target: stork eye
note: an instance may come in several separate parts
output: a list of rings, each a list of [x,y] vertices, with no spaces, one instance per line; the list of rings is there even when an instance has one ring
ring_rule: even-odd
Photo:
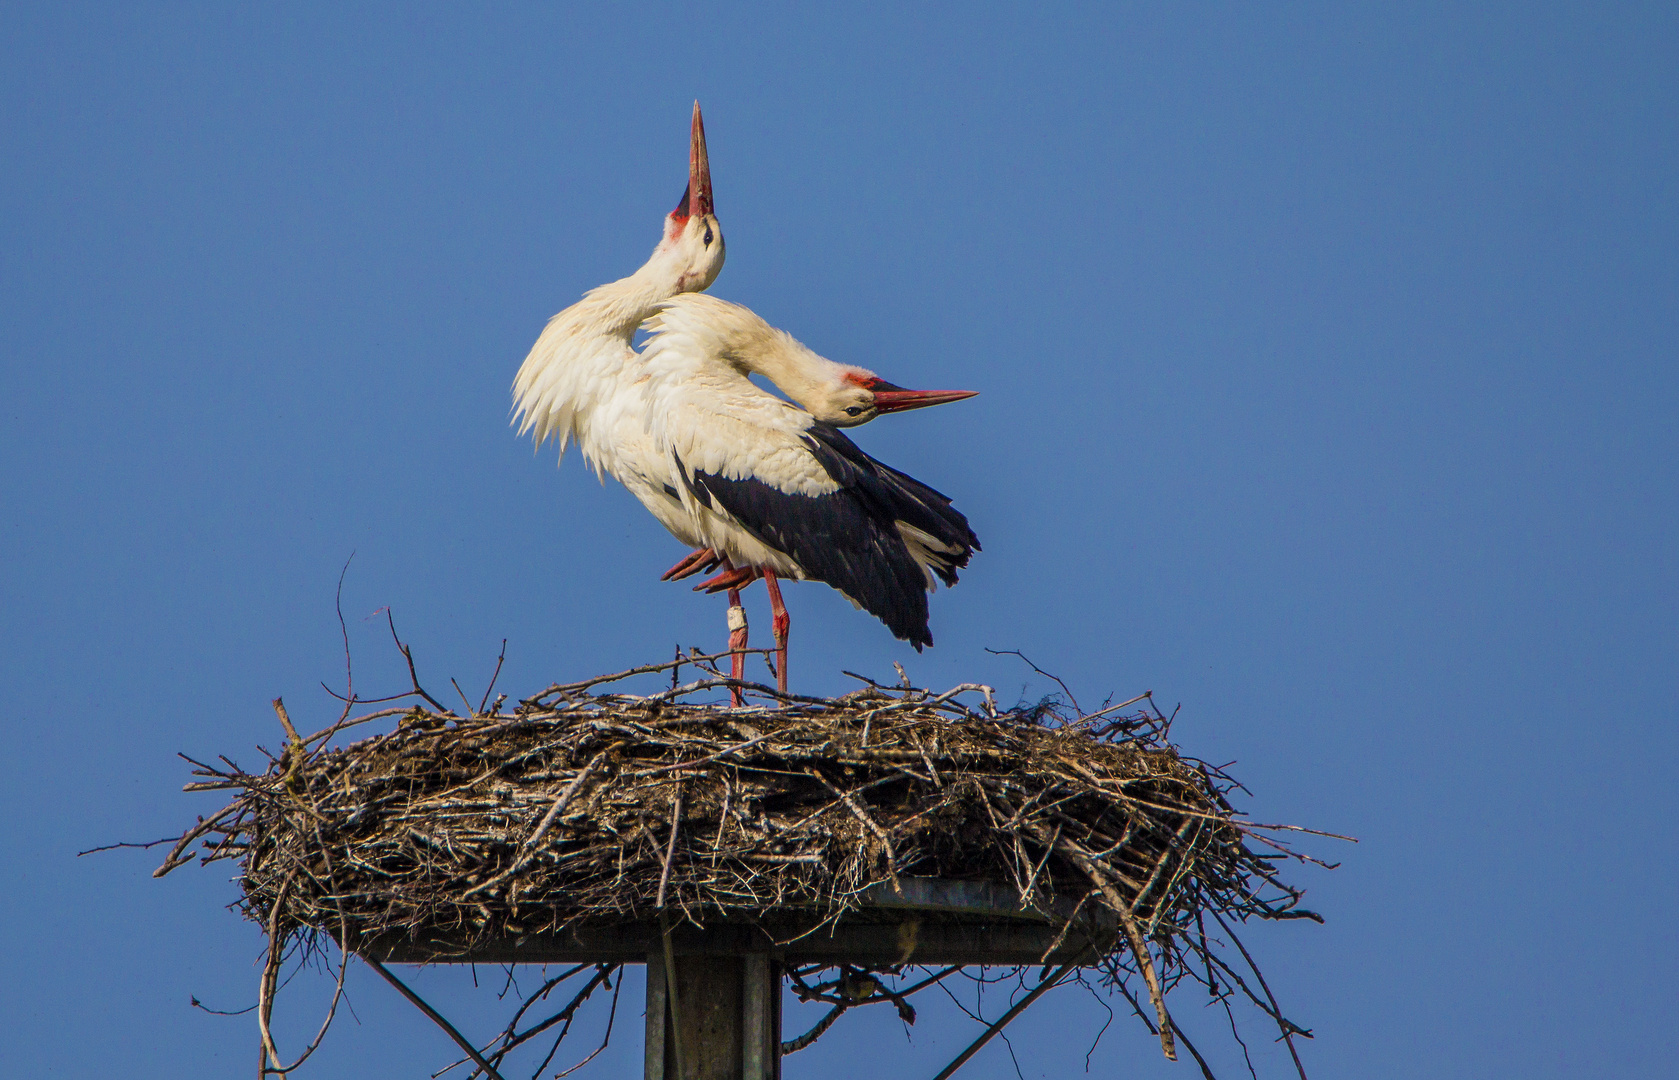
[[[853,406],[845,409],[846,415],[855,417],[859,415],[865,410],[861,407],[857,406]]]
[[[713,232],[710,226],[708,224],[703,239],[703,244],[709,246],[713,241]]]

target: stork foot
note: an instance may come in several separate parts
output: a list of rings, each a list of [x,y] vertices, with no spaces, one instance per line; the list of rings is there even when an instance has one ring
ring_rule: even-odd
[[[694,551],[661,575],[661,581],[679,580],[697,573],[708,572],[721,564],[722,558],[711,548],[702,548]]]
[[[704,581],[693,587],[693,591],[711,593],[726,591],[735,592],[761,577],[761,571],[754,567],[730,567],[726,568],[715,576]]]

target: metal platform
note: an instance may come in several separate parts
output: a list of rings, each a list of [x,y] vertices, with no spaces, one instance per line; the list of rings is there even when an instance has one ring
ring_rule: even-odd
[[[754,920],[718,918],[702,927],[683,921],[670,925],[668,942],[660,920],[574,926],[562,934],[536,934],[483,943],[441,934],[415,940],[392,937],[365,944],[362,951],[386,963],[421,964],[476,963],[528,964],[639,963],[647,964],[645,1080],[780,1080],[781,972],[788,965],[824,963],[879,967],[908,964],[1024,965],[1092,962],[1113,944],[1114,926],[1083,914],[1064,936],[1060,928],[1076,913],[1071,903],[1055,903],[1048,912],[1021,906],[1014,890],[988,883],[905,877],[868,890],[862,907],[833,918],[818,909],[787,908]]]
[[[1084,919],[1051,951],[1060,929],[1049,918],[1064,919],[1073,914],[1071,903],[1053,905],[1050,913],[1020,907],[1015,891],[989,883],[905,877],[897,890],[887,883],[870,888],[863,907],[834,919],[815,909],[789,908],[755,920],[716,919],[700,927],[682,920],[672,927],[670,949],[678,956],[762,955],[784,964],[827,962],[877,966],[912,963],[1025,965],[1075,961],[1112,938],[1112,926]],[[387,963],[420,964],[453,963],[641,963],[653,951],[664,951],[664,934],[658,920],[581,925],[560,934],[537,934],[473,944],[463,935],[438,934],[415,939],[394,936],[368,943],[363,951]]]

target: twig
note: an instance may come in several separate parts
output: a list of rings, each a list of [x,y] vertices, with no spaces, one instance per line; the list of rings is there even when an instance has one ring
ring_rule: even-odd
[[[471,705],[469,700],[455,678],[452,675],[449,680],[456,690],[458,695],[462,701],[468,715],[476,715]]]
[[[124,848],[147,849],[166,843],[180,840],[176,835],[149,842],[120,842],[98,846],[77,853],[77,858],[93,853]]]
[[[1288,1047],[1301,1080],[1306,1080],[1306,1074],[1293,1041],[1293,1035],[1299,1030],[1284,1018],[1280,1008],[1262,973],[1240,940],[1215,909],[1211,912],[1234,944],[1236,944],[1244,959],[1260,984],[1270,1002],[1273,1016],[1276,1020],[1283,1039]],[[1301,1030],[1301,1034],[1310,1034]]]
[[[621,965],[609,963],[596,964],[596,973],[561,1010],[514,1037],[507,1039],[491,1059],[492,1064],[499,1065],[514,1049],[559,1024],[564,1024],[562,1039],[579,1007],[592,995],[593,991],[609,979],[614,972],[621,970]]]
[[[196,839],[215,828],[224,820],[242,809],[242,804],[235,802],[209,818],[200,818],[198,825],[184,832],[161,866],[152,872],[154,878],[162,877],[177,867],[192,860],[192,856],[182,856],[182,852]]]
[[[676,1076],[681,1080],[686,1077],[683,1045],[679,1020],[682,1014],[679,1007],[678,983],[672,938],[673,928],[668,913],[661,909],[659,913],[662,931],[661,938],[666,986],[667,1012],[665,1030],[670,1040],[676,1067]]]
[[[331,738],[342,730],[392,716],[406,715],[414,712],[412,708],[381,709],[352,719],[346,715],[329,727],[304,739],[305,745],[314,747],[310,757],[319,755],[326,747]],[[346,699],[349,704],[374,704],[386,700],[394,700],[414,696],[411,690],[391,699],[370,699],[357,702]]]
[[[302,742],[285,708],[282,698],[276,697],[271,703],[291,743],[295,745]]]
[[[1020,901],[1023,908],[1030,903],[1035,892],[1035,883],[1048,861],[1055,848],[1055,844],[1060,840],[1063,824],[1057,823],[1054,834],[1049,844],[1045,846],[1043,856],[1033,869],[1020,893]]]
[[[443,706],[420,686],[411,649],[401,641],[394,627],[394,618],[387,608],[387,620],[393,640],[406,660],[411,678],[412,691],[430,704],[442,714],[448,716],[454,716],[453,712]]]
[[[576,1072],[588,1064],[607,1048],[613,1029],[617,1004],[623,981],[621,974],[618,981],[613,987],[614,991],[606,1027],[602,1042],[597,1049],[575,1065],[555,1075],[554,1080],[560,1080]]]
[[[453,1025],[412,990],[394,976],[383,964],[362,953],[362,959],[416,1007],[442,1029],[474,1062],[484,1074],[494,1080],[503,1080],[498,1071],[487,1062],[479,1052]]]
[[[996,655],[1015,655],[1033,669],[1037,674],[1053,680],[1059,685],[1076,711],[1082,715],[1083,711],[1079,705],[1075,695],[1060,678],[1045,671],[1039,667],[1019,650],[994,650],[986,647],[986,652]]]
[[[1079,847],[1070,841],[1061,840],[1060,847],[1087,875],[1119,917],[1138,966],[1149,989],[1150,997],[1159,1021],[1159,1033],[1164,1055],[1170,1060],[1177,1060],[1172,1038],[1172,1024],[1165,1005],[1163,992],[1154,966],[1129,905],[1120,896],[1096,863]]]
[[[1073,967],[1074,963],[1067,963],[1045,978],[1030,992],[993,1023],[947,1066],[938,1073],[934,1080],[946,1080],[971,1058],[1009,1023],[1044,993],[1062,980]]]
[[[270,1032],[274,985],[283,959],[285,939],[280,935],[279,926],[286,896],[299,873],[295,869],[283,883],[271,907],[267,924],[268,952],[259,984],[258,1019],[262,1045],[267,1055],[265,1061],[273,1067],[265,1065],[263,1075],[281,1068],[281,1059]]]
[[[836,1005],[826,1014],[806,1033],[792,1040],[781,1042],[780,1053],[784,1056],[792,1054],[807,1047],[827,1031],[838,1018],[851,1007],[848,1003],[841,1003]]]
[[[348,707],[353,706],[355,699],[353,687],[353,672],[351,660],[351,650],[347,632],[347,628],[342,609],[342,588],[349,567],[355,555],[354,548],[342,568],[335,592],[335,613],[340,626],[346,662],[346,690],[344,699]]]
[[[209,1014],[225,1016],[237,1016],[252,1012],[258,1008],[257,1004],[237,1010],[220,1010],[211,1008],[205,1005],[195,996],[189,996],[189,1003],[190,1007],[199,1009]],[[266,1065],[266,1055],[264,1061]]]
[[[670,821],[670,836],[659,880],[655,904],[657,910],[664,911],[666,890],[671,873],[680,825],[682,798],[682,786],[679,780],[675,790]]]
[[[476,713],[480,715],[484,712],[485,706],[489,699],[499,678],[499,674],[502,668],[505,658],[507,639],[503,638],[496,666]]]
[[[1145,692],[1119,704],[1106,707],[1088,715],[1081,716],[1074,724],[1068,725],[1069,729],[1085,726],[1105,715],[1127,707],[1139,701],[1151,698],[1152,691]]]
[[[519,1022],[528,1010],[539,1001],[546,998],[552,989],[591,965],[587,963],[580,963],[569,968],[558,976],[548,978],[540,988],[524,1000],[500,1036],[488,1045],[493,1045],[497,1042],[507,1043],[515,1038]],[[512,967],[508,966],[509,984],[511,984]],[[503,986],[503,995],[508,987]],[[462,1063],[467,1059],[463,1059],[455,1065]]]
[[[594,686],[623,680],[637,675],[659,672],[688,663],[702,664],[729,657],[738,652],[742,654],[770,654],[774,649],[750,649],[727,651],[716,654],[695,654],[683,659],[634,667],[620,672],[564,684],[552,684],[546,689],[526,700],[534,704],[556,694],[584,691]]]

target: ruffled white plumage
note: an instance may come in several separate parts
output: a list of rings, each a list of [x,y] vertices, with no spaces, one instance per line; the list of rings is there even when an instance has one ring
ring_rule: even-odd
[[[791,548],[845,543],[844,528],[854,524],[859,507],[831,505],[827,499],[848,487],[835,475],[860,462],[920,489],[896,488],[909,512],[949,501],[865,456],[840,433],[818,421],[811,413],[760,388],[748,375],[768,375],[780,388],[822,386],[844,367],[818,355],[746,309],[711,297],[684,295],[663,302],[646,325],[649,335],[641,353],[646,433],[672,464],[676,487],[703,545],[729,558],[734,565],[769,567],[782,576],[804,579],[818,575]],[[895,532],[899,543],[928,591],[935,589],[938,575],[964,563],[975,542],[959,514],[937,521],[960,520],[959,530],[942,539],[908,521],[893,518],[871,497],[867,513]],[[782,519],[745,521],[709,491],[702,475],[724,481],[753,482],[789,498],[779,501]],[[884,555],[878,549],[833,552],[859,568]],[[825,580],[857,604],[859,599],[830,574]],[[843,525],[831,515],[842,512],[851,516]],[[834,460],[836,448],[849,463]]]

